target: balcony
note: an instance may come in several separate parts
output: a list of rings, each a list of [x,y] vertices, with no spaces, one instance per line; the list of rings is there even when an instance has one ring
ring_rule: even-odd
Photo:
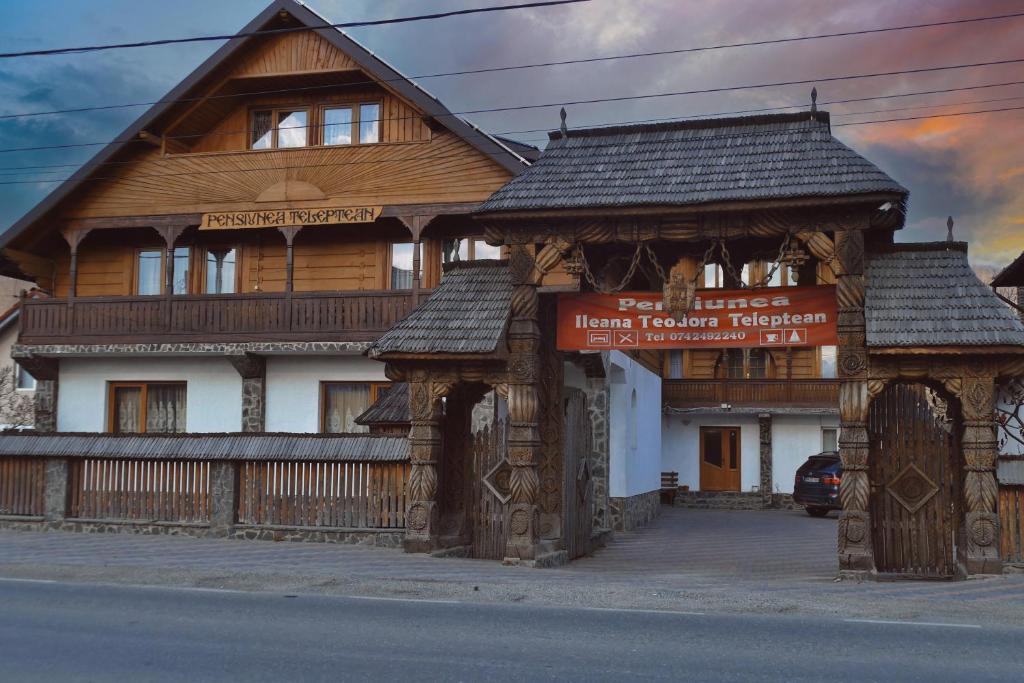
[[[839,401],[839,382],[834,379],[758,380],[701,380],[667,379],[662,382],[663,401],[675,408],[715,407],[726,404],[736,407],[789,407],[812,408],[837,408]]]
[[[373,341],[412,310],[415,301],[412,291],[382,291],[312,292],[207,295],[95,297],[23,299],[19,343],[27,345],[60,344],[291,341]]]

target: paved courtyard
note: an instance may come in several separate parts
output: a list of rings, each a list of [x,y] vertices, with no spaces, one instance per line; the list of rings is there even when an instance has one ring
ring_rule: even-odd
[[[602,607],[747,612],[802,612],[869,617],[903,618],[1000,614],[1008,622],[1024,624],[1024,574],[958,582],[836,583],[836,518],[814,519],[801,512],[783,511],[751,512],[666,509],[651,527],[619,535],[606,547],[563,568],[543,570],[503,566],[497,562],[462,559],[440,559],[385,549],[329,544],[200,539],[185,537],[0,531],[0,577],[35,580],[46,579],[266,591],[584,605]]]

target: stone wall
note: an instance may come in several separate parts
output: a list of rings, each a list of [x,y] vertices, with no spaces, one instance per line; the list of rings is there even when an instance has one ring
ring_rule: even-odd
[[[804,508],[794,502],[791,494],[773,494],[767,498],[758,492],[679,491],[675,499],[675,506],[690,509],[737,510],[766,510],[773,509],[796,510]]]
[[[617,531],[630,531],[648,524],[660,513],[660,490],[653,491],[628,497],[612,497],[608,498],[611,528]]]

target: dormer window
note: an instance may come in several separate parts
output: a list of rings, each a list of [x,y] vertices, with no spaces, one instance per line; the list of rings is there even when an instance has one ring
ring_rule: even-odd
[[[252,113],[251,138],[251,149],[288,148],[304,147],[308,145],[309,113],[307,109],[272,109],[270,110],[257,110]]]

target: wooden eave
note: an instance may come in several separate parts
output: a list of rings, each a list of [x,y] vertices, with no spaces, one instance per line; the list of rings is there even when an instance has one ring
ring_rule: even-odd
[[[1024,346],[1002,345],[983,346],[979,345],[939,345],[935,346],[881,347],[868,347],[869,355],[889,356],[896,355],[1018,355],[1024,354]]]

